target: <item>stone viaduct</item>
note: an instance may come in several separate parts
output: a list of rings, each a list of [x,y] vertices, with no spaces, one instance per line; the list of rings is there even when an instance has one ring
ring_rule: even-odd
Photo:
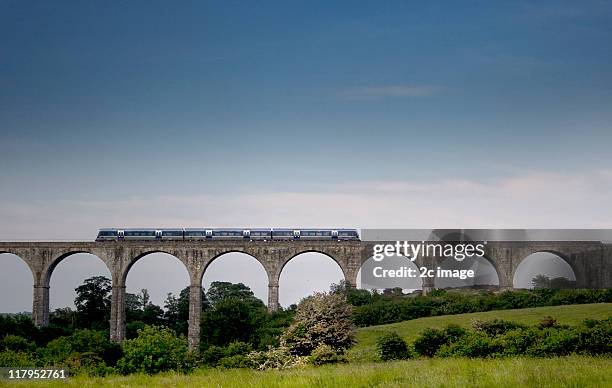
[[[112,289],[110,331],[111,341],[122,342],[125,337],[125,300],[127,275],[133,264],[141,258],[152,253],[167,253],[181,261],[188,270],[190,281],[190,299],[188,340],[191,348],[198,348],[200,330],[202,278],[209,264],[218,257],[231,252],[242,252],[255,258],[264,268],[268,277],[268,310],[276,310],[279,306],[279,279],[284,266],[297,255],[309,252],[316,252],[329,256],[339,265],[348,284],[356,286],[359,269],[371,256],[373,245],[383,242],[356,241],[156,241],[86,242],[0,242],[0,253],[9,253],[19,256],[29,267],[33,276],[33,301],[32,314],[35,325],[42,326],[49,324],[49,286],[53,269],[65,258],[76,253],[89,253],[98,257],[107,265],[112,277]],[[522,260],[531,254],[539,252],[548,252],[556,254],[567,262],[575,273],[577,286],[583,288],[612,288],[612,245],[596,241],[574,242],[490,242],[486,245],[485,256],[497,272],[500,289],[512,289],[515,272]],[[415,264],[433,268],[441,264],[441,259],[433,257],[417,258]],[[423,293],[434,288],[434,278],[423,282]]]

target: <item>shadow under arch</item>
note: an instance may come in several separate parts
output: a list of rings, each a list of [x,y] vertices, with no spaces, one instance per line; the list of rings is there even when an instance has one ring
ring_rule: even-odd
[[[238,249],[231,249],[233,250],[224,251],[217,254],[208,261],[199,275],[199,284],[203,284],[205,276],[213,263],[219,264],[222,261],[230,260],[229,256],[233,254],[237,254],[244,257],[248,257],[250,262],[256,262],[258,267],[264,271],[266,279],[264,288],[265,297],[261,299],[265,304],[268,299],[268,286],[273,277],[272,271],[268,269],[263,261],[250,252]],[[246,285],[253,291],[258,287],[252,287],[244,282],[240,282]],[[253,282],[249,281],[248,284],[254,284]]]
[[[567,256],[567,255],[563,253],[553,249],[538,249],[531,252],[524,256],[513,269],[512,278],[512,283],[515,288],[518,280],[517,275],[519,275],[519,269],[524,265],[528,265],[528,260],[529,262],[532,258],[535,259],[533,255],[545,254],[554,255],[550,258],[553,262],[562,263],[570,269],[573,276],[575,282],[578,282],[578,275],[579,273],[572,262]]]

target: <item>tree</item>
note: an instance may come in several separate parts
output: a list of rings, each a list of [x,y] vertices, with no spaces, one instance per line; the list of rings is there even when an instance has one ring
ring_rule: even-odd
[[[150,300],[150,295],[147,289],[141,289],[140,295],[139,293],[138,295],[138,299],[140,306],[140,310],[145,310],[147,306],[151,303]]]
[[[147,326],[140,330],[139,329],[137,338],[125,341],[123,347],[123,356],[119,361],[116,368],[122,373],[126,374],[140,372],[151,374],[169,370],[183,371],[187,363],[188,355],[187,341],[183,336],[179,337],[169,328]]]
[[[533,278],[532,281],[532,285],[534,289],[539,289],[550,288],[550,278],[547,276],[543,274],[539,274]]]
[[[207,293],[207,298],[213,306],[214,305],[227,298],[233,298],[249,302],[264,303],[255,297],[251,289],[243,283],[236,283],[215,281],[211,283],[211,285]]]
[[[216,302],[213,308],[205,312],[202,317],[201,330],[201,342],[204,349],[210,345],[216,345],[223,346],[235,341],[247,342],[257,346],[260,338],[258,331],[264,328],[267,312],[264,304],[259,300],[260,304],[256,304],[252,301],[239,299],[235,297],[231,297],[222,299]]]
[[[75,304],[77,311],[77,322],[79,327],[98,329],[103,329],[108,328],[110,317],[110,296],[112,289],[111,280],[103,276],[95,276],[85,280],[83,284],[75,289],[77,295],[75,299]]]
[[[166,321],[168,326],[180,334],[187,334],[188,327],[189,311],[190,289],[189,287],[185,287],[180,293],[178,298],[171,293],[168,293],[165,303],[165,309],[164,318]],[[209,309],[210,305],[203,290],[201,292],[202,308],[203,312]]]
[[[284,332],[281,338],[281,346],[287,347],[292,354],[303,356],[310,355],[312,351],[322,344],[328,345],[340,354],[354,343],[355,331],[351,318],[352,306],[347,303],[345,297],[338,294],[316,293],[302,300],[298,306],[293,324]]]

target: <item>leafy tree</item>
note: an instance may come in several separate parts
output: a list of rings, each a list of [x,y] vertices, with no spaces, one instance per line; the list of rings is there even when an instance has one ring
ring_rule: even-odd
[[[253,301],[239,299],[235,297],[220,299],[215,303],[213,308],[205,312],[202,317],[201,328],[201,342],[204,349],[210,345],[218,345],[223,346],[235,341],[248,342],[257,346],[260,338],[259,330],[266,326],[264,325],[267,315],[267,311],[265,305],[260,300],[258,305]]]
[[[302,300],[298,306],[293,323],[281,337],[281,346],[288,348],[292,354],[303,356],[310,355],[313,350],[322,344],[328,345],[337,352],[341,353],[354,343],[355,332],[351,318],[352,306],[348,304],[342,295],[322,293],[317,293]]]
[[[186,286],[180,293],[178,298],[171,293],[168,293],[165,303],[165,309],[164,318],[169,326],[179,334],[187,334],[188,327],[189,311],[190,288]],[[201,298],[202,302],[202,310],[203,312],[209,309],[210,305],[207,299],[203,289],[202,290]]]
[[[368,304],[373,302],[373,294],[368,290],[362,289],[358,289],[345,281],[347,280],[342,280],[337,284],[333,283],[330,287],[330,293],[344,295],[348,303],[354,306],[359,306]]]
[[[69,306],[64,308],[59,308],[54,311],[50,314],[49,321],[50,325],[53,325],[67,328],[74,329],[76,318],[77,320],[77,312],[72,310]]]
[[[137,338],[125,341],[123,347],[124,354],[117,364],[117,368],[120,372],[125,374],[141,372],[151,374],[169,370],[182,371],[188,368],[189,357],[186,338],[177,336],[170,328],[147,326],[143,329],[139,330]]]
[[[226,299],[231,298],[251,302],[258,302],[263,303],[258,299],[257,299],[251,289],[243,283],[236,283],[216,281],[211,283],[211,285],[207,293],[207,298],[213,306]]]
[[[138,301],[140,306],[139,306],[141,310],[145,310],[150,303],[150,295],[147,289],[141,289],[140,295],[139,293],[138,296]]]
[[[85,280],[83,284],[75,289],[77,295],[75,299],[75,305],[77,309],[77,322],[79,327],[98,329],[104,329],[108,327],[110,316],[110,296],[112,289],[111,280],[103,276],[95,276]]]

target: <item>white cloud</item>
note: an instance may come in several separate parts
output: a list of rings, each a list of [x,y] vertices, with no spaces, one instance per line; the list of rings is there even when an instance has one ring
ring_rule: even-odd
[[[457,179],[422,181],[375,181],[346,183],[328,187],[323,192],[255,192],[251,194],[184,196],[156,196],[105,201],[71,200],[0,204],[0,238],[4,240],[19,239],[93,239],[98,227],[119,226],[199,227],[206,226],[250,226],[255,227],[328,226],[370,228],[418,228],[441,227],[486,228],[597,228],[612,227],[612,171],[598,171],[583,174],[535,173],[485,182],[475,179]]]

